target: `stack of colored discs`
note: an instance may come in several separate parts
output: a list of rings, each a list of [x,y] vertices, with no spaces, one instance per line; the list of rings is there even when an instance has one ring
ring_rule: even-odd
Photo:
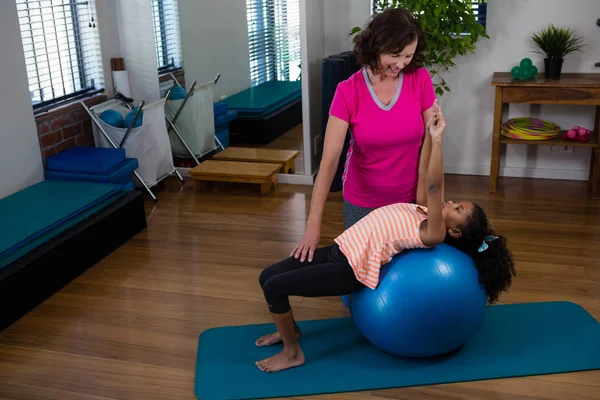
[[[522,117],[510,119],[502,124],[500,133],[501,135],[512,139],[523,140],[547,140],[552,139],[560,135],[560,128],[557,124],[539,119]]]

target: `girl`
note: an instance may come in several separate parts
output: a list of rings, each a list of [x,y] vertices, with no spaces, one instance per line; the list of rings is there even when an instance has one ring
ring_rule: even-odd
[[[434,106],[434,114],[427,126],[419,168],[417,199],[418,204],[397,203],[377,208],[337,237],[334,244],[317,250],[312,261],[303,262],[292,256],[265,269],[259,279],[267,303],[278,331],[260,338],[256,342],[256,346],[268,346],[283,341],[284,349],[275,356],[255,362],[260,371],[274,372],[302,365],[305,359],[298,342],[301,333],[292,316],[288,295],[311,297],[348,295],[365,287],[373,289],[377,287],[381,265],[390,261],[393,256],[406,249],[427,248],[445,242],[472,256],[479,272],[480,280],[488,295],[490,305],[496,302],[500,293],[507,290],[515,273],[512,257],[506,246],[505,238],[496,236],[490,227],[484,211],[477,205],[467,201],[442,203],[443,183],[442,136],[446,127],[445,118],[436,102]]]

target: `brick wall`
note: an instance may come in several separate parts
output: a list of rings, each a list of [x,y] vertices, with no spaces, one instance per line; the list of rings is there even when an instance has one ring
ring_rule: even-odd
[[[81,104],[78,101],[67,105],[41,113],[35,116],[43,162],[47,158],[72,146],[94,146],[91,119]],[[89,107],[100,103],[106,100],[106,95],[97,95],[85,100],[85,102]]]
[[[91,119],[79,101],[67,105],[41,113],[35,116],[36,121],[41,152],[44,165],[47,158],[60,152],[72,146],[94,146]],[[106,101],[107,96],[102,94],[91,97],[83,101],[90,107]],[[185,79],[183,69],[173,73],[180,83],[185,86]],[[168,76],[159,78],[161,82],[171,78]]]

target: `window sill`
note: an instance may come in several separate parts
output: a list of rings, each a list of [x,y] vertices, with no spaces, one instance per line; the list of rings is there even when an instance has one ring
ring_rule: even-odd
[[[37,121],[42,120],[47,118],[51,118],[58,114],[61,114],[73,111],[81,107],[80,101],[84,101],[87,105],[96,105],[105,101],[106,101],[107,97],[104,90],[102,92],[94,94],[86,95],[55,106],[53,107],[41,110],[34,110],[34,116]]]

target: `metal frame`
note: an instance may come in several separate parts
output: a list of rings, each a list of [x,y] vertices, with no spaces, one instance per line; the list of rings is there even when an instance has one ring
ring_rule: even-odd
[[[600,18],[598,18],[596,22],[596,25],[600,27]],[[600,67],[600,62],[597,62],[593,65],[596,67]]]
[[[188,100],[193,94],[197,81],[194,80],[181,105],[180,105],[172,119],[167,115],[165,113],[165,118],[167,122],[168,126],[167,132],[173,131],[181,142],[187,151],[196,163],[197,166],[201,163],[198,158],[185,141],[180,133],[175,126],[175,123]],[[218,144],[214,148],[199,155],[200,158],[219,148],[224,151],[224,147],[215,134],[214,138]],[[182,87],[172,72],[170,72],[164,75],[170,75],[175,85]],[[167,92],[165,97],[168,102],[172,89],[170,88]],[[220,78],[221,74],[219,73],[214,79],[214,83],[216,84]]]
[[[92,120],[100,130],[103,135],[114,148],[121,148],[123,147],[136,119],[143,109],[146,101],[142,101],[138,107],[135,117],[134,117],[121,141],[118,145],[114,142],[104,129],[100,121],[93,108],[88,107],[83,101],[79,101],[89,115]],[[175,173],[183,185],[184,179],[175,166],[173,169],[158,180],[155,184],[148,186],[135,170],[133,173],[134,175],[151,197],[154,202],[158,202],[158,199],[149,187],[155,186],[167,177]],[[132,109],[134,108],[132,104],[133,100],[122,95],[119,90],[115,87],[115,98],[121,100],[127,108]]]

